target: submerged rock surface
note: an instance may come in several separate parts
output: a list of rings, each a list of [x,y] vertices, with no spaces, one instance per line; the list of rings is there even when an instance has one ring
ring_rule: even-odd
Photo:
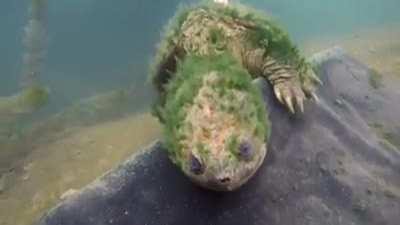
[[[337,48],[320,56],[324,60],[315,59],[324,85],[318,92],[319,102],[308,102],[303,115],[291,115],[275,99],[268,84],[262,80],[257,81],[268,104],[269,116],[272,123],[272,131],[266,160],[257,173],[248,183],[237,191],[224,193],[212,192],[199,188],[190,182],[168,159],[165,151],[158,142],[139,156],[134,156],[81,191],[67,199],[45,215],[37,224],[48,225],[119,224],[117,225],[146,224],[200,225],[207,224],[219,225],[232,224],[283,224],[287,225],[306,224],[397,224],[400,219],[400,119],[400,93],[398,89],[400,83],[386,82],[377,88],[370,85],[371,70],[353,59]]]

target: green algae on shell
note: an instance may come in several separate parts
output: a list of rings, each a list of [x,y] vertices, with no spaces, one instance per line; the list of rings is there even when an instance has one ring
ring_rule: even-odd
[[[179,39],[181,27],[191,12],[199,9],[206,10],[207,12],[224,20],[242,23],[248,28],[247,43],[251,46],[256,48],[261,47],[266,50],[266,54],[276,59],[282,63],[290,65],[298,71],[301,80],[307,80],[310,73],[313,69],[310,63],[301,55],[299,50],[294,43],[290,40],[289,35],[273,18],[260,11],[250,8],[240,4],[233,3],[225,7],[221,7],[217,4],[211,1],[203,1],[199,4],[191,6],[182,6],[164,29],[164,34],[162,40],[159,45],[157,53],[151,67],[151,79],[158,91],[162,92],[164,81],[169,79],[172,74],[165,73],[165,71],[159,67],[173,67],[177,65],[171,65],[175,54],[175,48]],[[217,29],[212,32],[212,42],[214,39],[217,49],[221,43],[220,35]],[[157,74],[161,71],[164,71],[163,75]]]

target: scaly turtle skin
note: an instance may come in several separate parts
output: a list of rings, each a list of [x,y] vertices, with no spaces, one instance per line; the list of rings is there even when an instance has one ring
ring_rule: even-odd
[[[241,186],[254,174],[261,164],[266,154],[266,144],[270,129],[264,104],[258,90],[252,85],[251,80],[258,77],[264,77],[272,84],[276,98],[294,114],[296,109],[303,111],[303,100],[314,95],[315,88],[319,81],[309,65],[290,41],[287,34],[263,15],[239,5],[224,6],[213,3],[207,3],[178,13],[167,28],[166,35],[160,46],[152,72],[152,80],[159,94],[159,100],[155,106],[155,113],[164,125],[164,131],[170,158],[188,176],[194,181],[204,187],[216,190],[233,190]]]

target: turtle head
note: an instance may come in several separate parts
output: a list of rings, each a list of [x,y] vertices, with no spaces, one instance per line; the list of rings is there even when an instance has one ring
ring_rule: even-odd
[[[253,94],[243,89],[238,89],[225,82],[225,78],[216,72],[212,72],[203,78],[203,83],[191,105],[186,107],[185,117],[182,122],[182,131],[183,137],[180,141],[181,151],[181,167],[186,175],[192,179],[195,183],[207,188],[220,191],[230,191],[236,189],[245,183],[254,174],[261,164],[266,154],[265,139],[265,121],[260,118],[258,107],[264,107],[255,103]]]
[[[233,59],[228,56],[222,55],[216,57],[188,57],[178,69],[176,77],[171,83],[168,89],[166,104],[163,110],[165,121],[164,131],[170,158],[194,182],[206,188],[221,191],[230,191],[236,189],[248,181],[261,165],[266,154],[266,141],[269,129],[265,107],[259,90],[252,84],[250,75]]]
[[[235,140],[239,142],[234,145],[235,152],[228,152],[226,148],[233,147],[228,145],[232,143],[227,143],[226,146],[212,147],[207,150],[199,146],[200,151],[208,151],[199,154],[199,148],[194,148],[187,156],[186,163],[184,171],[188,177],[197,184],[208,189],[219,191],[232,191],[238,188],[248,181],[255,173],[261,164],[265,156],[266,150],[264,144],[255,142],[250,140],[243,140],[237,139],[237,136],[233,135],[227,140]],[[213,143],[205,143],[204,145],[209,145]]]

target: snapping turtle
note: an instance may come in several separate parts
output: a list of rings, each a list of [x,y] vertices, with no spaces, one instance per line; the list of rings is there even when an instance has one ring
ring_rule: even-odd
[[[293,113],[303,110],[303,100],[312,97],[316,98],[315,90],[319,80],[308,63],[289,39],[288,34],[263,14],[240,5],[227,4],[225,1],[205,2],[193,7],[183,9],[175,16],[167,27],[165,36],[160,45],[152,69],[152,81],[160,96],[154,107],[154,113],[164,125],[164,131],[169,157],[190,178],[196,183],[209,189],[226,191],[233,190],[245,183],[256,171],[262,163],[267,151],[266,144],[268,140],[270,128],[264,104],[260,92],[250,81],[255,78],[262,77],[268,80],[273,87],[277,99]]]

